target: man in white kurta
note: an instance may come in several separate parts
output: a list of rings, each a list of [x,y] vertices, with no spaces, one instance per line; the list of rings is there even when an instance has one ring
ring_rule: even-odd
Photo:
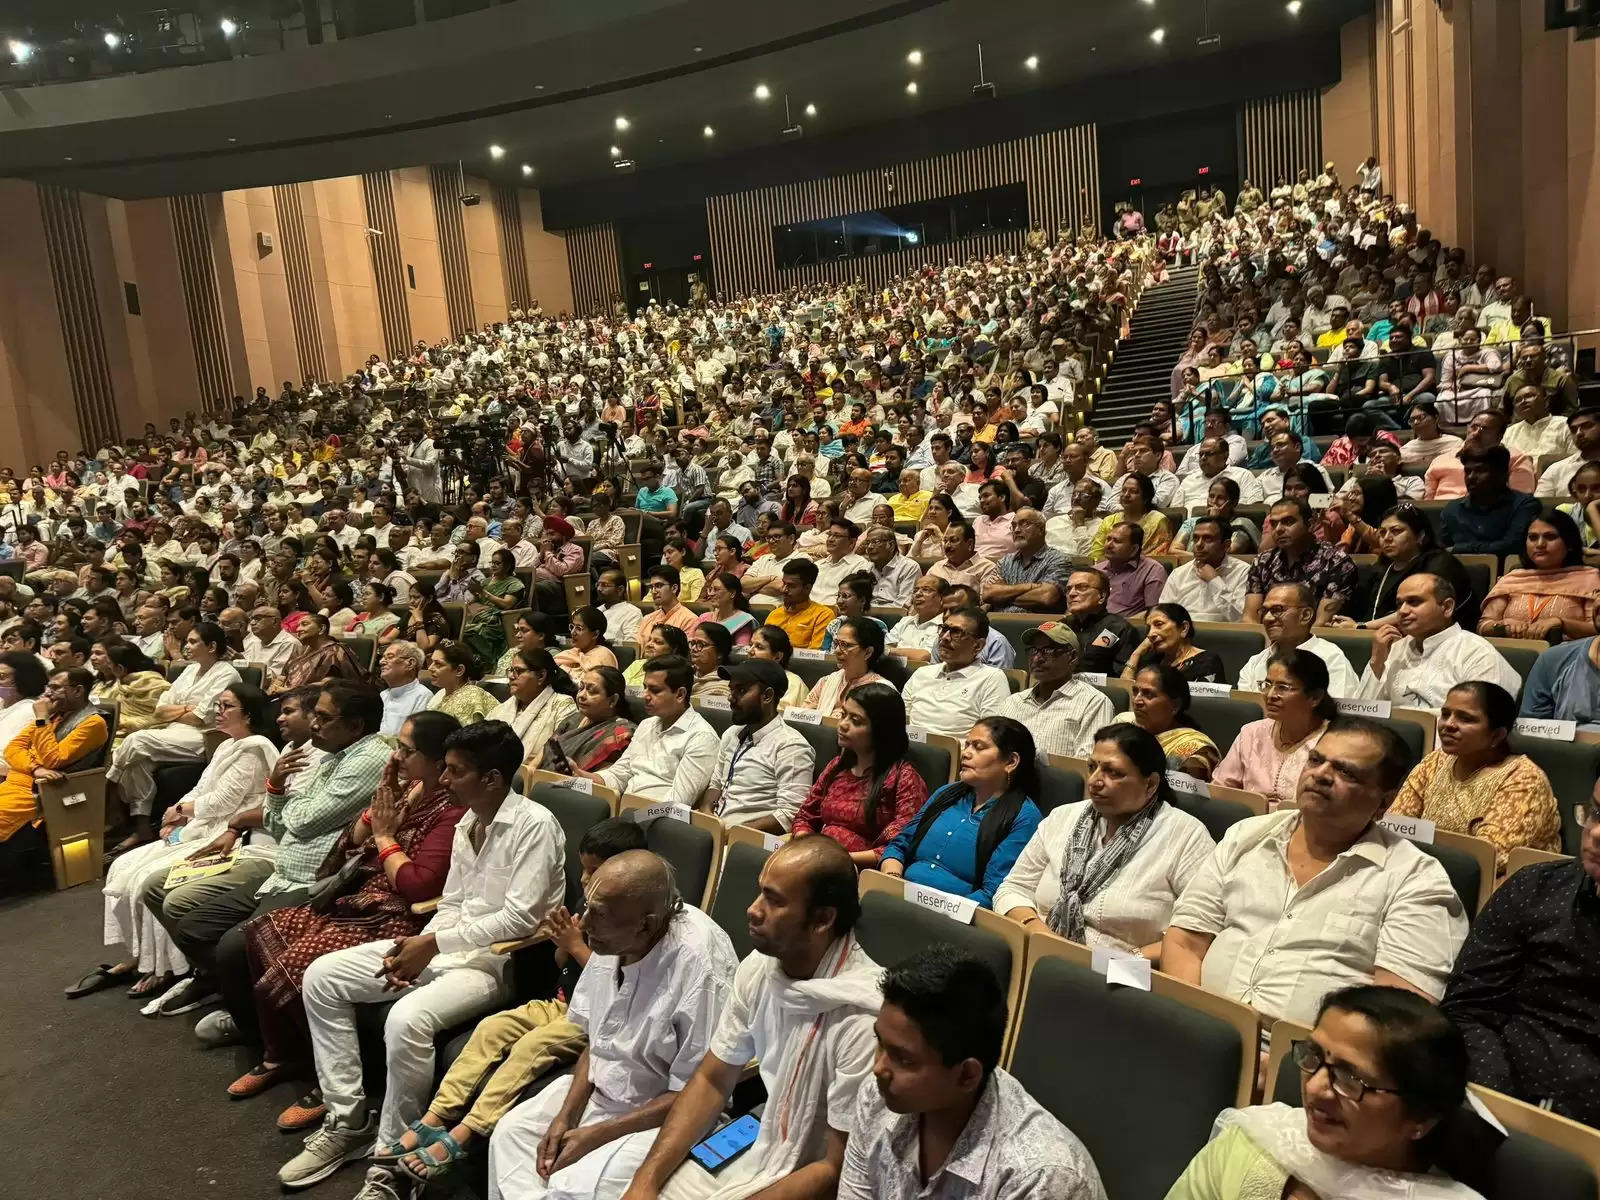
[[[1449,691],[1463,682],[1479,680],[1498,684],[1515,699],[1521,692],[1522,678],[1485,638],[1461,628],[1454,620],[1455,595],[1450,584],[1436,575],[1418,574],[1405,579],[1398,587],[1396,621],[1380,628],[1374,640],[1371,658],[1359,681],[1358,698],[1387,700],[1399,706],[1438,710]]]
[[[647,850],[617,854],[595,872],[581,922],[592,953],[574,993],[566,1016],[584,1031],[588,1044],[571,1077],[558,1079],[507,1115],[495,1128],[489,1148],[489,1200],[617,1200],[647,1155],[665,1115],[704,1057],[731,988],[737,961],[729,936],[704,912],[685,905],[672,884],[666,863]]]

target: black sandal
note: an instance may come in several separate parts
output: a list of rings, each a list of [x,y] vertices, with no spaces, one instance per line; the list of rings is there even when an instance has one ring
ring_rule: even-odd
[[[163,975],[152,974],[143,976],[129,988],[126,994],[128,998],[138,1000],[148,999],[153,995],[158,995],[171,987],[174,981],[170,974]]]
[[[137,972],[137,968],[121,971],[112,969],[119,964],[101,964],[83,976],[73,985],[65,990],[66,999],[76,999],[118,985],[120,981]]]

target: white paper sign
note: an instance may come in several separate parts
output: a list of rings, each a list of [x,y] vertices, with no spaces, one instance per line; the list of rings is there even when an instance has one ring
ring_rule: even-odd
[[[1504,1136],[1509,1136],[1506,1127],[1469,1087],[1466,1093],[1467,1102],[1474,1112],[1488,1124]]]
[[[1151,990],[1151,963],[1140,955],[1131,957],[1117,957],[1110,960],[1106,974],[1107,983],[1125,986],[1148,992]]]
[[[1206,782],[1184,772],[1169,769],[1167,773],[1167,779],[1169,784],[1175,792],[1183,793],[1207,797],[1211,795],[1210,785]]]
[[[1104,687],[1107,685],[1108,677],[1106,673],[1084,672],[1076,675],[1075,678],[1096,687]]]
[[[1379,719],[1387,719],[1391,717],[1392,705],[1390,701],[1365,699],[1335,698],[1337,711],[1342,714],[1357,715]]]
[[[81,804],[86,803],[88,798],[86,794],[81,792],[69,795],[63,798],[61,802],[64,807],[72,807]]]
[[[1419,843],[1432,844],[1435,840],[1436,826],[1435,822],[1421,818],[1414,818],[1395,815],[1386,815],[1376,823],[1382,827],[1400,836]]]
[[[913,903],[941,914],[963,924],[971,924],[978,906],[974,900],[953,895],[934,888],[907,882],[904,889],[905,898]]]
[[[926,730],[915,726],[908,726],[906,730],[908,741],[925,744],[928,739],[928,734]]]
[[[1207,682],[1189,682],[1189,689],[1192,696],[1201,696],[1221,698],[1231,698],[1232,687],[1227,683]]]
[[[731,711],[731,703],[727,697],[719,696],[705,696],[696,702],[701,708],[725,711]]]
[[[775,851],[784,844],[784,838],[780,835],[775,835],[763,832],[761,835],[763,848],[769,852]]]
[[[587,779],[575,777],[562,780],[562,786],[586,794],[593,795],[593,782]]]
[[[644,695],[644,690],[642,686],[630,686],[625,690],[628,697],[636,699],[642,699]]]
[[[824,716],[820,710],[805,708],[791,708],[785,711],[785,718],[792,723],[814,725],[821,725]]]
[[[822,651],[818,649],[804,649],[796,649],[791,653],[794,659],[813,661],[821,661],[826,659],[826,654]]]
[[[1525,718],[1515,721],[1513,731],[1521,735],[1546,739],[1570,742],[1575,740],[1578,728],[1575,721]]]
[[[643,823],[665,818],[691,824],[691,810],[688,806],[672,803],[659,803],[636,810],[636,822]]]

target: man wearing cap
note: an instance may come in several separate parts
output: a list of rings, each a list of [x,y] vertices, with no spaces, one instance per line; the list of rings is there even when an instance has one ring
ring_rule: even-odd
[[[1036,628],[1024,631],[1022,638],[1030,671],[1030,687],[1006,698],[998,712],[1021,722],[1032,732],[1040,766],[1045,764],[1050,754],[1086,758],[1091,751],[1096,730],[1113,720],[1114,712],[1110,699],[1091,683],[1075,677],[1080,659],[1080,646],[1077,635],[1063,621],[1048,621]]]
[[[815,754],[805,736],[778,716],[778,704],[789,688],[786,673],[779,664],[766,660],[748,659],[721,671],[729,681],[732,724],[721,736],[719,750],[702,806],[730,825],[746,825],[767,833],[786,834],[812,786]]]

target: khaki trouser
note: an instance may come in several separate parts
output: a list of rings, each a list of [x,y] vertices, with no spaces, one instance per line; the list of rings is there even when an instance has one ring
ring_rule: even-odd
[[[582,1030],[566,1018],[567,1004],[558,1000],[537,1000],[483,1019],[443,1079],[429,1110],[449,1123],[457,1119],[478,1136],[488,1137],[505,1114],[521,1099],[524,1090],[555,1066],[576,1060],[586,1045]]]

